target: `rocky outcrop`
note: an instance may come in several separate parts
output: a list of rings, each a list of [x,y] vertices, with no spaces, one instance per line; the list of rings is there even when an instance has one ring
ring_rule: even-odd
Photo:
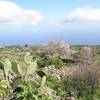
[[[45,72],[47,76],[51,75],[60,80],[61,78],[65,78],[71,76],[72,75],[74,70],[75,70],[75,67],[68,67],[66,66],[59,69],[56,69],[54,65],[46,67],[43,69],[44,74]]]

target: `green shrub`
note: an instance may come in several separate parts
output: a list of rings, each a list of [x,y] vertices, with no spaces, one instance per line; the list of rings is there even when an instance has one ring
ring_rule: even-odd
[[[51,58],[47,56],[42,57],[44,58],[40,58],[37,62],[37,63],[40,69],[41,68],[42,68],[49,65],[53,65],[57,68],[59,68],[63,66],[64,64],[62,60],[60,58],[56,57],[51,57]]]
[[[63,67],[64,63],[63,62],[60,58],[56,57],[52,58],[51,57],[50,64],[56,66],[54,67],[59,68]]]
[[[47,86],[48,86],[53,89],[55,89],[55,87],[58,83],[58,80],[52,76],[48,76],[47,79],[47,83],[46,81]]]
[[[47,79],[47,83],[46,81],[47,86],[56,91],[57,95],[63,97],[67,96],[66,95],[67,90],[67,86],[65,82],[66,81],[60,80],[58,80],[52,76],[48,76]]]
[[[50,65],[50,58],[47,56],[43,56],[42,58],[40,57],[37,62],[38,67],[41,68],[45,67],[46,66]]]

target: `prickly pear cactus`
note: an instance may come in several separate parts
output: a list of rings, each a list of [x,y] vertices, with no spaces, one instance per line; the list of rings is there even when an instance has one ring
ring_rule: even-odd
[[[30,74],[34,73],[36,71],[37,65],[37,61],[33,61],[28,67],[27,71],[27,75]]]
[[[5,74],[6,76],[6,80],[7,78],[7,77],[10,71],[11,73],[12,71],[12,66],[11,62],[7,57],[3,62]]]
[[[24,60],[26,64],[27,70],[25,76],[25,78],[27,78],[35,72],[37,67],[37,61],[33,61],[33,57],[29,54],[31,53],[26,53],[25,57],[24,55]]]
[[[25,72],[22,67],[23,67],[22,64],[18,63],[20,64],[17,64],[17,68],[19,73],[20,73],[21,77],[23,78],[25,74]],[[26,67],[26,66],[25,65],[25,67]],[[24,67],[24,69],[25,69],[25,68]]]
[[[18,64],[17,63],[13,61],[12,64],[12,71],[16,73],[18,75],[20,75],[20,72],[18,70]]]
[[[12,62],[12,69],[15,74],[16,72],[16,77],[15,78],[11,84],[11,86],[13,89],[17,87],[18,86],[23,83],[22,74],[21,76],[22,72],[18,70],[22,69],[21,68],[21,66],[15,62]]]
[[[46,76],[43,76],[41,84],[41,87],[45,85],[46,83]]]
[[[31,64],[33,60],[31,55],[29,54],[31,53],[26,53],[25,57],[24,55],[24,60],[26,64]]]

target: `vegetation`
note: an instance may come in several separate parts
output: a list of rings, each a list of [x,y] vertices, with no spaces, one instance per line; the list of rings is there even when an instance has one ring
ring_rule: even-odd
[[[1,47],[0,50],[0,100],[65,100],[69,98],[73,98],[72,100],[83,100],[99,100],[100,98],[100,50],[100,46],[71,46],[67,45],[60,41],[61,42],[52,42],[47,45],[39,46],[30,46],[30,48],[27,44],[23,47],[19,46],[9,46]],[[67,64],[70,63],[69,65]]]

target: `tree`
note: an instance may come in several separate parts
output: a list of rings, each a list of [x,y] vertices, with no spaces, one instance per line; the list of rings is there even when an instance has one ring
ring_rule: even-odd
[[[91,47],[85,46],[81,49],[81,50],[83,54],[84,58],[84,60],[91,62],[92,62],[93,58],[93,49]]]
[[[58,56],[65,58],[67,58],[67,59],[71,57],[71,55],[73,52],[73,51],[70,47],[70,45],[64,43],[64,41],[53,41],[49,43],[41,46],[40,47],[38,50],[38,53],[45,54],[47,54],[52,55],[57,57]]]

